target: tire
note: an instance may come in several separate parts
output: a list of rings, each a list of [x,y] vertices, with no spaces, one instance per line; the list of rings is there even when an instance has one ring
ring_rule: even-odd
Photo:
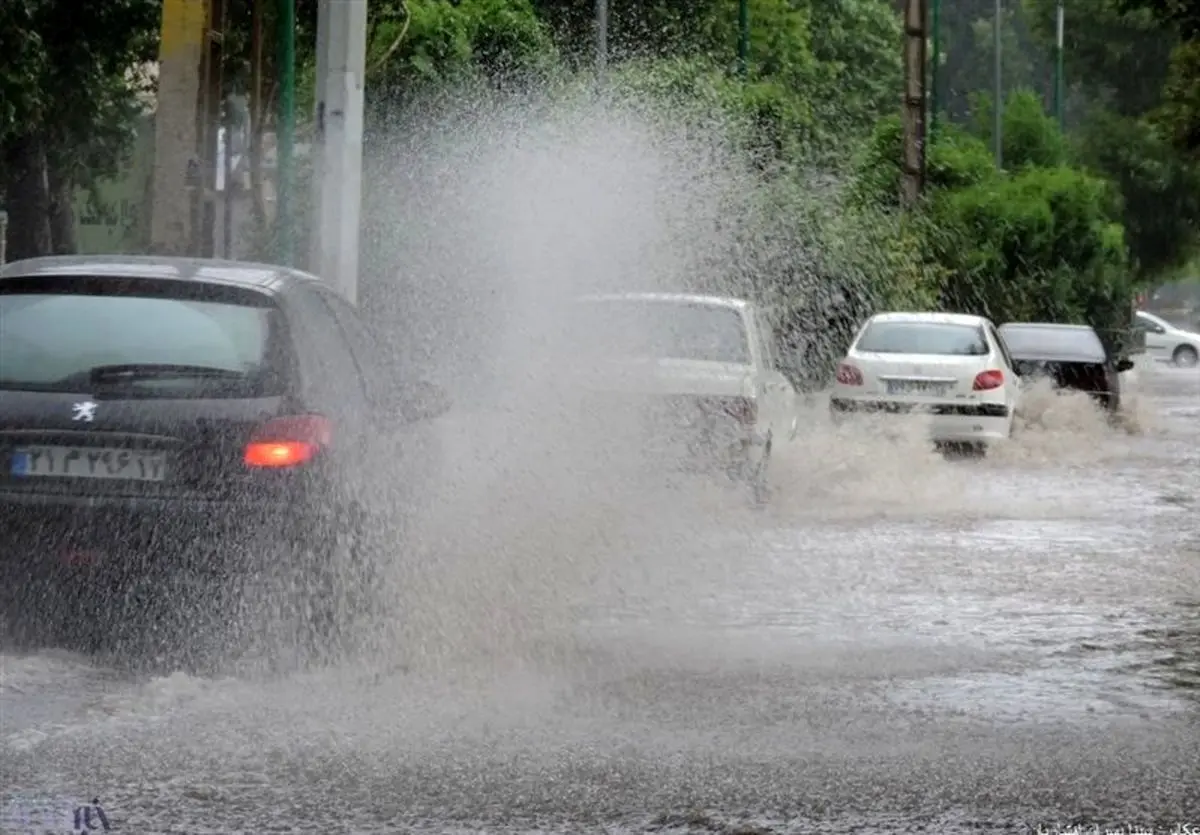
[[[749,487],[752,502],[755,507],[765,507],[770,501],[770,490],[768,476],[769,466],[773,444],[768,440],[757,464],[752,470],[749,476]]]
[[[298,597],[302,648],[312,660],[333,660],[353,650],[357,628],[372,609],[376,576],[369,540],[369,518],[357,505],[339,509],[325,518],[319,530],[313,530],[307,542],[296,543],[302,569],[297,578],[301,585]]]
[[[1195,348],[1189,345],[1179,345],[1172,354],[1172,362],[1175,366],[1183,368],[1190,368],[1195,367],[1200,359],[1200,355]]]
[[[981,459],[987,456],[987,442],[959,441],[949,442],[943,441],[934,443],[935,449],[948,461]]]

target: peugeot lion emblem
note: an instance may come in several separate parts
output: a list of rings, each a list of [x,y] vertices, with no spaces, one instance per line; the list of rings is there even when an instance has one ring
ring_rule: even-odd
[[[73,421],[93,422],[98,404],[90,400],[73,404]]]

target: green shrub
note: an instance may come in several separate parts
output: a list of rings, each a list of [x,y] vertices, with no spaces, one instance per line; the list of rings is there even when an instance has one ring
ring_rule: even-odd
[[[938,234],[931,241],[936,260],[950,270],[951,276],[944,288],[940,304],[947,309],[977,312],[998,321],[1029,320],[1086,323],[1106,332],[1118,329],[1129,308],[1132,287],[1123,230],[1117,221],[1111,183],[1077,169],[1062,166],[1053,168],[1030,167],[1014,175],[938,195],[929,208]]]

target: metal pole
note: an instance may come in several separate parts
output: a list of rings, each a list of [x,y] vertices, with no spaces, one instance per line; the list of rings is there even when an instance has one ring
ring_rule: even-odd
[[[234,169],[233,160],[233,143],[234,123],[231,103],[227,100],[225,104],[225,116],[221,144],[223,169],[222,174],[223,188],[222,199],[222,253],[224,258],[232,260],[234,251],[233,246],[234,211],[235,199],[233,180]]]
[[[367,0],[319,0],[318,11],[316,96],[316,134],[313,181],[315,213],[310,269],[334,286],[352,303],[357,303],[361,207],[365,61],[367,24]]]
[[[295,0],[277,0],[277,51],[279,90],[276,124],[277,164],[276,227],[279,263],[291,266],[294,262],[294,219],[293,214],[294,180],[295,83]]]
[[[749,0],[739,0],[738,16],[739,26],[738,59],[738,71],[741,76],[745,77],[748,71],[748,66],[750,42]]]
[[[929,101],[929,140],[932,144],[936,140],[939,112],[939,76],[941,57],[940,18],[941,0],[932,0],[931,17],[932,41],[932,54],[931,59]]]
[[[994,150],[997,169],[1003,169],[1003,113],[1004,109],[1002,67],[1002,30],[1003,0],[995,0],[993,27],[994,67]]]
[[[7,210],[0,210],[0,265],[4,265],[6,258],[6,241],[8,218]]]
[[[595,0],[595,51],[596,73],[598,78],[604,78],[608,61],[608,0]]]
[[[1054,96],[1054,111],[1061,131],[1065,129],[1064,63],[1064,34],[1065,12],[1063,2],[1059,0],[1056,9],[1056,36],[1055,59]]]

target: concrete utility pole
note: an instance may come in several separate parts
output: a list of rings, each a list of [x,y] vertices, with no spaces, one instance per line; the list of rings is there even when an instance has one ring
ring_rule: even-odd
[[[153,174],[150,240],[152,250],[165,254],[204,255],[206,239],[211,243],[211,221],[207,221],[206,198],[210,202],[215,181],[216,136],[214,122],[220,96],[220,33],[224,3],[211,0],[163,0],[155,125],[155,157]]]
[[[334,286],[351,302],[357,303],[358,259],[362,172],[363,99],[367,22],[367,0],[319,0],[316,83],[316,140],[314,150],[314,181],[316,213],[316,229],[313,237],[312,270]]]
[[[276,260],[290,267],[295,261],[294,242],[295,230],[294,203],[295,174],[294,157],[295,120],[295,0],[276,0],[276,46],[278,89],[276,120],[276,209],[275,226],[277,241]]]
[[[905,83],[904,100],[902,182],[902,198],[905,205],[910,206],[916,203],[923,189],[925,170],[925,126],[926,104],[925,85],[927,20],[928,0],[905,0],[905,28],[904,63]]]

